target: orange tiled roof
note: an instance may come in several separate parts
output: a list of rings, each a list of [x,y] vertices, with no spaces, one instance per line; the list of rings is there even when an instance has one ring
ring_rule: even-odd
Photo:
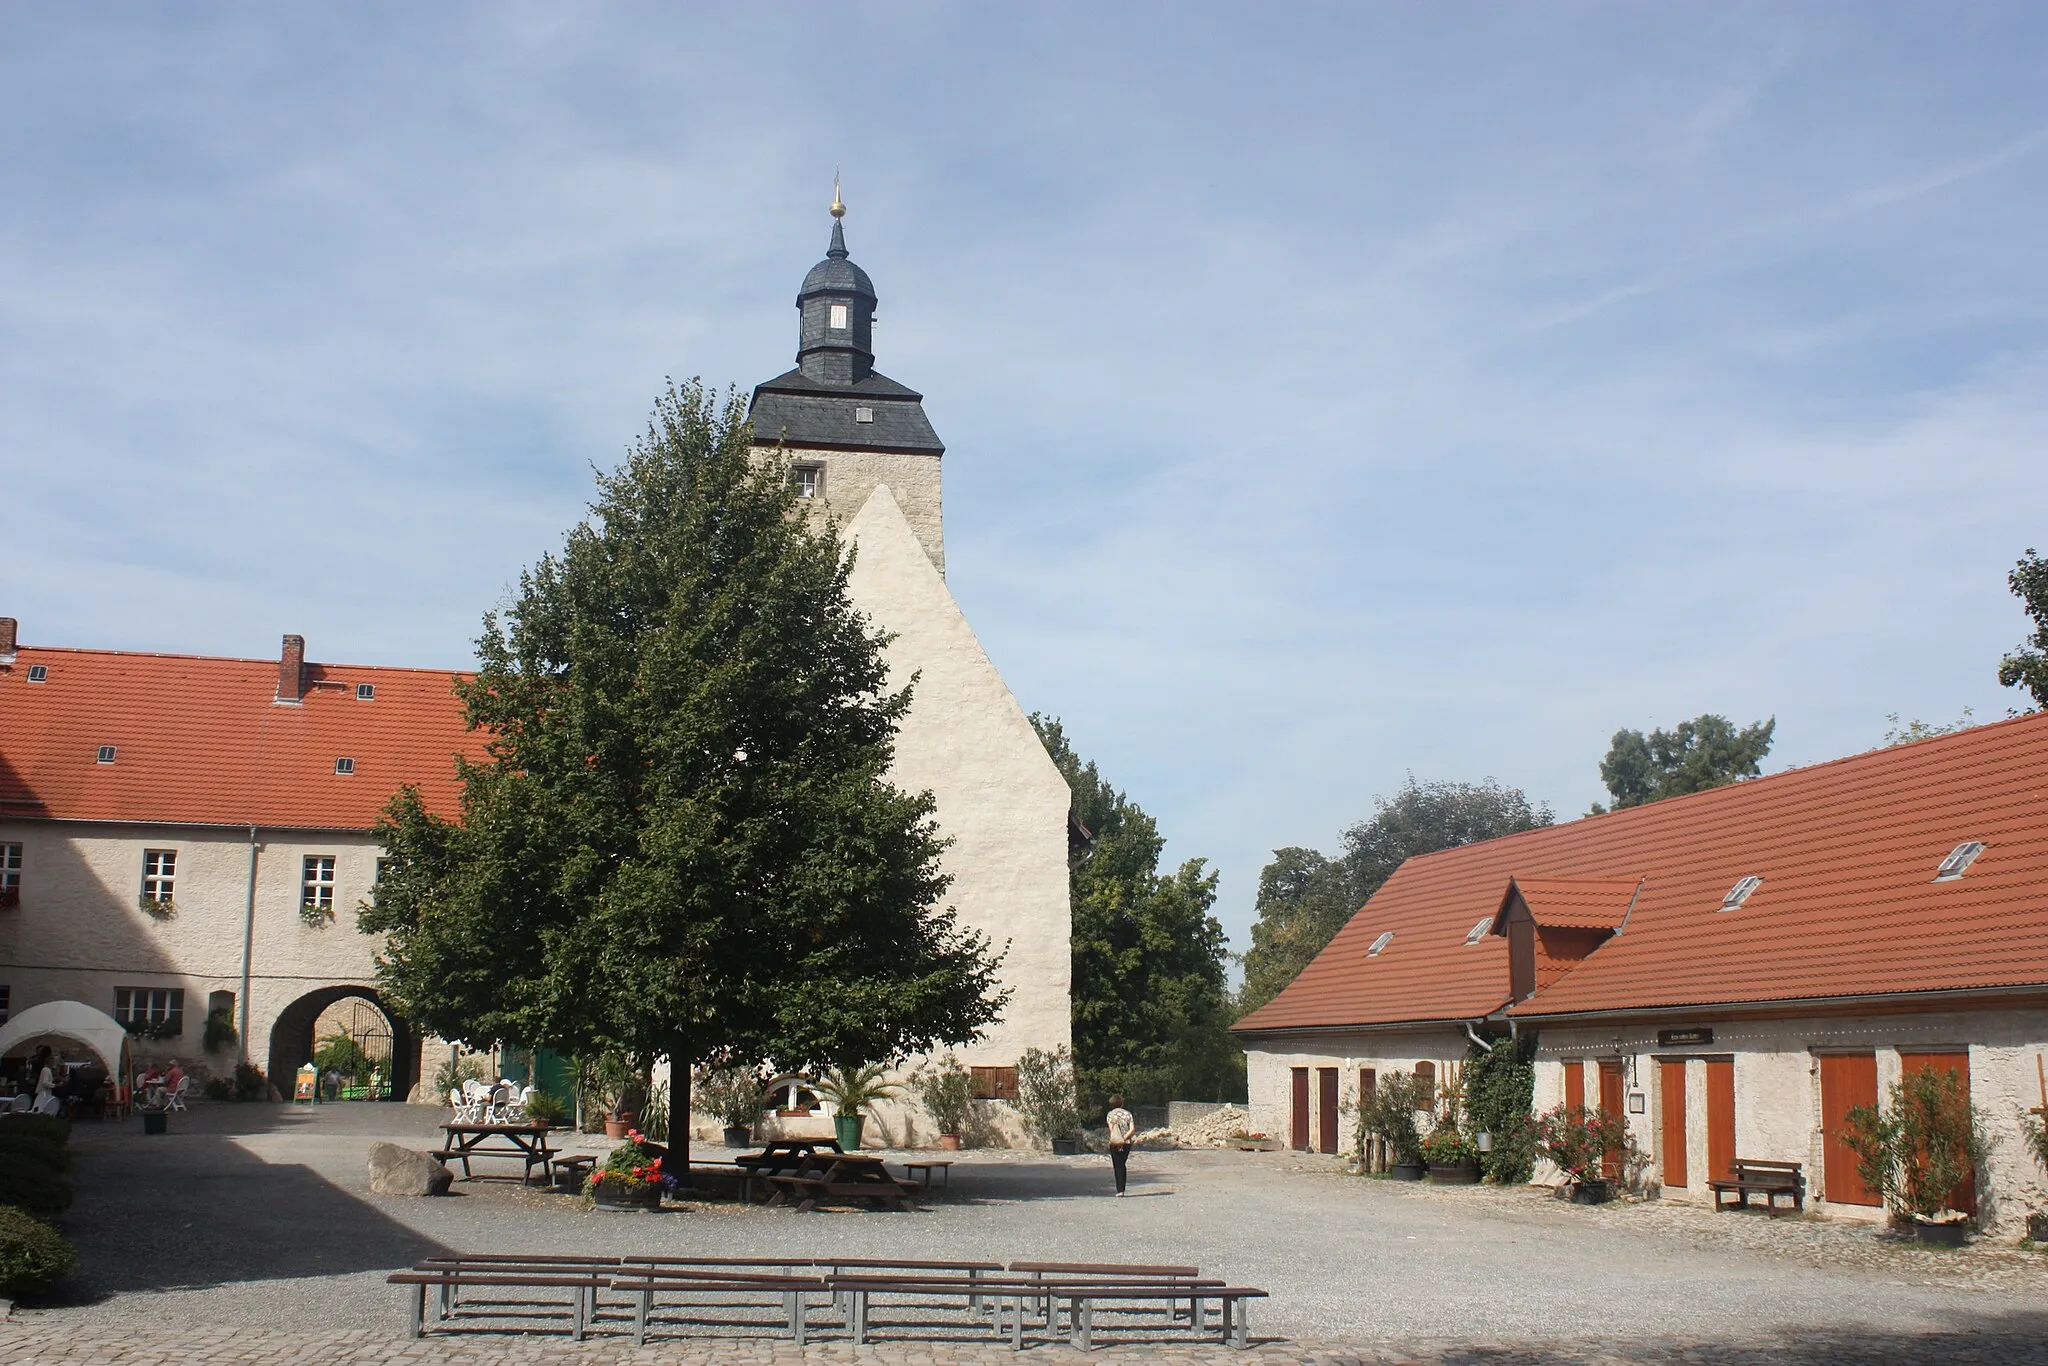
[[[1293,983],[1237,1027],[1247,1031],[1476,1018],[1507,1003],[1506,942],[1494,936],[1468,948],[1463,941],[1478,919],[1498,911],[1507,878],[1526,889],[1547,879],[1643,881],[1625,930],[1513,1013],[1521,1017],[2048,984],[2048,714],[2039,713],[1939,738],[1889,748],[1702,793],[1410,859]],[[1957,882],[1934,883],[1936,868],[1953,847],[1981,840],[1985,851]],[[1718,910],[1734,883],[1749,875],[1763,880],[1740,909]],[[1373,938],[1391,928],[1397,935],[1379,958],[1363,957]]]
[[[1616,929],[1624,924],[1641,882],[1636,878],[1553,878],[1522,876],[1511,879],[1537,924],[1555,928]]]
[[[459,801],[453,754],[480,754],[445,671],[307,663],[302,704],[277,703],[278,661],[23,646],[10,667],[0,667],[0,816],[364,830],[402,784],[415,783],[433,809],[452,813]],[[374,701],[357,701],[358,683],[374,685]],[[113,764],[95,761],[102,745],[116,747]],[[354,760],[352,775],[335,773],[338,758]],[[45,667],[46,681],[28,682],[30,668]]]

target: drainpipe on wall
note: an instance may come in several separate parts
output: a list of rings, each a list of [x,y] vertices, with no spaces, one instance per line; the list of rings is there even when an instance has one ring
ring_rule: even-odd
[[[1471,1021],[1463,1022],[1463,1027],[1472,1044],[1485,1052],[1490,1052],[1492,1044],[1477,1034]]]
[[[250,996],[254,922],[259,850],[257,827],[252,824],[249,831],[249,853],[245,916],[245,932],[242,958],[238,1058],[239,1064],[246,1065],[249,1059]]]

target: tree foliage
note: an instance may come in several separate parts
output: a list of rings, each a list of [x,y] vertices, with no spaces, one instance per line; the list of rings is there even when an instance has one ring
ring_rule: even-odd
[[[1164,843],[1154,819],[1075,753],[1058,720],[1033,715],[1033,724],[1072,790],[1074,814],[1095,838],[1092,846],[1071,868],[1074,1053],[1078,1084],[1089,1108],[1118,1091],[1132,1103],[1154,1104],[1173,1099],[1233,1099],[1242,1095],[1243,1059],[1227,1032],[1230,1021],[1226,940],[1220,922],[1211,914],[1218,877],[1197,857],[1164,874],[1158,866]]]
[[[1612,809],[1619,810],[1756,777],[1773,740],[1774,717],[1739,729],[1720,715],[1704,714],[1669,731],[1658,729],[1647,735],[1627,728],[1615,732],[1599,772],[1612,797]],[[1595,805],[1594,814],[1610,809]]]
[[[780,462],[753,459],[742,404],[693,383],[660,396],[649,427],[616,470],[600,474],[591,516],[522,578],[515,602],[485,617],[477,676],[457,686],[470,726],[486,736],[484,759],[460,763],[460,818],[442,819],[410,788],[391,801],[377,833],[393,861],[360,923],[385,937],[379,982],[412,1020],[445,1037],[545,1046],[576,1057],[620,1053],[640,1068],[665,1053],[683,1080],[692,1061],[854,1066],[973,1038],[1003,1007],[989,945],[940,904],[947,886],[930,794],[900,792],[885,777],[909,690],[889,691],[882,642],[847,598],[849,560],[832,534],[807,527]]]
[[[1281,848],[1262,872],[1250,949],[1246,954],[1238,1012],[1246,1015],[1268,1002],[1320,952],[1351,917],[1408,858],[1551,824],[1551,808],[1491,778],[1481,783],[1419,782],[1411,775],[1393,797],[1375,799],[1376,814],[1345,831],[1342,850],[1334,859],[1302,847]]]
[[[2030,695],[2036,709],[2048,709],[2048,561],[2030,546],[2007,577],[2011,592],[2020,599],[2035,628],[2017,650],[2001,659],[1998,677],[2002,686],[2022,688]]]

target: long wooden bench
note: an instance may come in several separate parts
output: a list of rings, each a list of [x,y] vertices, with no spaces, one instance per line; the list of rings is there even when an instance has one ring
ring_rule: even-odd
[[[807,1339],[808,1295],[829,1293],[828,1280],[823,1276],[740,1270],[721,1271],[707,1268],[640,1266],[622,1270],[610,1283],[613,1290],[635,1294],[634,1345],[644,1345],[656,1294],[706,1299],[715,1295],[728,1302],[732,1296],[767,1292],[780,1297],[788,1336],[795,1345],[803,1346]]]
[[[448,1266],[395,1272],[387,1276],[387,1283],[413,1287],[414,1292],[410,1322],[410,1338],[420,1339],[425,1331],[427,1290],[439,1288],[444,1296],[443,1318],[447,1317],[448,1297],[458,1288],[570,1288],[575,1291],[570,1306],[572,1339],[582,1341],[594,1306],[596,1292],[609,1282],[610,1267],[596,1267],[580,1272],[563,1265],[522,1267],[503,1264],[487,1269]]]
[[[1731,1162],[1729,1177],[1709,1180],[1708,1185],[1713,1194],[1716,1212],[1732,1206],[1724,1205],[1724,1196],[1736,1196],[1734,1208],[1748,1208],[1750,1194],[1761,1194],[1765,1199],[1767,1209],[1775,1210],[1778,1195],[1790,1195],[1794,1212],[1802,1210],[1806,1185],[1801,1163],[1738,1158]]]
[[[1167,1281],[1146,1278],[1092,1277],[1051,1278],[1035,1275],[1008,1274],[982,1277],[843,1275],[826,1278],[833,1292],[850,1295],[848,1326],[855,1345],[866,1343],[872,1319],[872,1300],[876,1294],[920,1298],[967,1296],[970,1305],[978,1298],[993,1305],[992,1331],[1003,1337],[1006,1321],[1012,1350],[1023,1349],[1026,1318],[1038,1316],[1050,1338],[1059,1336],[1057,1306],[1067,1307],[1070,1339],[1078,1346],[1091,1347],[1095,1305],[1100,1302],[1167,1302],[1170,1324],[1180,1317],[1173,1310],[1179,1301],[1190,1301],[1189,1325],[1198,1335],[1206,1330],[1202,1307],[1212,1299],[1220,1306],[1224,1340],[1240,1346],[1247,1342],[1242,1302],[1266,1293],[1247,1287],[1232,1287],[1217,1279],[1184,1278]]]

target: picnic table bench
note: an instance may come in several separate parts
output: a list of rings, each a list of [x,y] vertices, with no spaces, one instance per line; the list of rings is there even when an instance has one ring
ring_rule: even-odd
[[[908,1209],[912,1190],[889,1174],[882,1158],[835,1152],[829,1155],[818,1155],[810,1166],[798,1174],[771,1174],[765,1178],[772,1191],[769,1205],[795,1204],[799,1212],[810,1212],[822,1201],[862,1200],[899,1209]]]
[[[1724,1196],[1736,1196],[1735,1208],[1747,1208],[1750,1194],[1761,1194],[1765,1199],[1767,1209],[1777,1209],[1776,1200],[1779,1195],[1790,1195],[1794,1211],[1803,1209],[1805,1183],[1801,1163],[1737,1158],[1730,1163],[1730,1176],[1708,1181],[1717,1213],[1724,1208]]]
[[[907,1161],[900,1164],[905,1172],[905,1179],[918,1179],[923,1190],[930,1191],[935,1174],[943,1178],[939,1184],[943,1187],[949,1187],[951,1159],[927,1159],[918,1161]]]
[[[520,1158],[526,1166],[521,1181],[530,1181],[533,1167],[540,1166],[548,1182],[552,1184],[555,1153],[548,1143],[551,1126],[537,1123],[512,1124],[455,1121],[442,1124],[445,1136],[443,1147],[430,1154],[443,1162],[460,1160],[465,1180],[472,1179],[471,1159],[478,1157]],[[503,1143],[492,1143],[493,1138],[502,1139]]]

